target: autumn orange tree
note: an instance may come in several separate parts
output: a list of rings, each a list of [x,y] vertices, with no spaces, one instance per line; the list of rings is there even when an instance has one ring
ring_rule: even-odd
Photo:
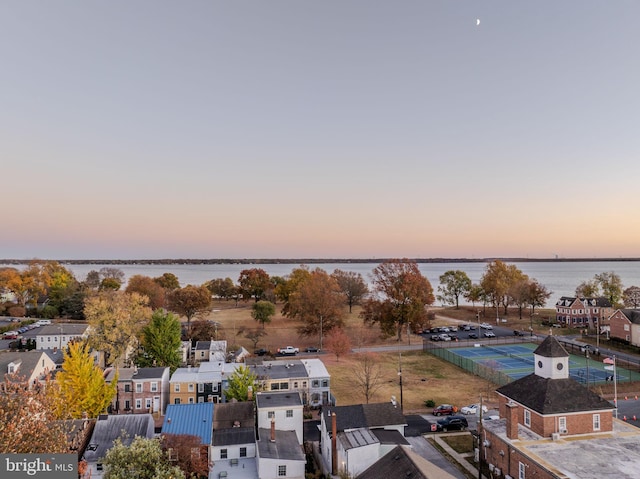
[[[253,268],[249,269],[245,269],[241,271],[238,279],[239,287],[245,300],[253,297],[256,302],[264,298],[265,293],[273,287],[268,273],[264,270],[260,268]]]
[[[206,450],[206,446],[203,448],[200,437],[194,435],[180,434],[163,434],[161,437],[161,445],[167,456],[172,463],[183,471],[186,477],[191,478],[208,478],[209,468]]]
[[[299,321],[301,325],[298,329],[299,335],[306,336],[319,335],[319,347],[323,348],[323,335],[335,328],[343,326],[344,306],[343,296],[336,280],[319,267],[310,273],[309,277],[298,284],[296,290],[289,295],[288,304],[286,315]]]
[[[29,453],[62,453],[67,452],[67,444],[65,431],[62,422],[55,420],[53,400],[45,391],[45,387],[26,388],[23,380],[15,375],[5,375],[5,379],[0,385],[0,453],[6,454]]]
[[[383,262],[373,270],[373,288],[376,296],[364,302],[361,316],[367,324],[378,324],[382,332],[390,337],[396,331],[398,341],[402,341],[402,333],[404,326],[413,325],[415,329],[428,321],[427,307],[435,301],[432,287],[428,279],[421,274],[416,261],[406,259],[393,259]]]
[[[57,373],[55,382],[50,389],[54,400],[55,413],[59,419],[78,419],[85,416],[93,418],[106,411],[116,393],[117,377],[110,384],[106,382],[102,369],[97,366],[86,343],[77,341],[70,343],[64,353],[64,359],[61,371]]]
[[[211,292],[204,286],[198,286],[188,285],[183,288],[176,289],[170,292],[168,297],[169,309],[187,318],[187,336],[191,340],[191,320],[198,314],[209,310],[211,305]]]
[[[142,275],[134,275],[129,278],[125,292],[130,293],[136,292],[137,293],[147,297],[149,300],[149,306],[154,310],[158,308],[165,307],[166,291],[160,284],[151,277]]]
[[[343,328],[334,328],[328,335],[325,344],[325,349],[335,355],[338,362],[339,358],[351,352],[352,346],[351,340],[344,330]]]
[[[480,284],[485,293],[487,294],[497,311],[501,305],[504,309],[504,313],[506,316],[511,298],[509,294],[510,289],[518,282],[528,280],[527,276],[513,264],[508,264],[500,260],[494,260],[487,265]]]

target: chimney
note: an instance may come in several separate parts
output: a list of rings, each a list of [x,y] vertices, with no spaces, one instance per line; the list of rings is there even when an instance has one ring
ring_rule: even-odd
[[[253,399],[253,388],[252,386],[248,386],[247,395],[247,399],[248,401],[252,401]]]
[[[270,441],[271,442],[275,442],[275,420],[273,417],[271,421]]]
[[[513,403],[506,403],[506,434],[509,439],[518,439],[518,406]]]
[[[332,474],[337,476],[338,472],[337,443],[337,420],[335,412],[331,413],[332,427],[332,445],[331,443],[332,451],[331,453],[332,457]]]

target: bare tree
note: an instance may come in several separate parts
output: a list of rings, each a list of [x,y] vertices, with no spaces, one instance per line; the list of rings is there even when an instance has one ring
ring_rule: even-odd
[[[359,355],[359,361],[353,370],[352,376],[354,388],[363,393],[367,404],[376,392],[384,385],[386,380],[383,373],[381,365],[371,353],[364,353]]]

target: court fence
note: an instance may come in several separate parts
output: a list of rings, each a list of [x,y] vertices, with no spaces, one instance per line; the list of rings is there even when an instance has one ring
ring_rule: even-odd
[[[480,344],[491,347],[497,347],[500,345],[507,345],[536,342],[541,342],[537,338],[527,337],[517,337],[498,337],[488,340],[484,340],[480,343],[476,340],[466,340],[447,342],[423,340],[423,351],[445,360],[475,375],[492,382],[498,386],[502,386],[513,381],[513,378],[495,368],[481,364],[470,358],[465,357],[455,353],[456,348],[471,347],[476,344]]]

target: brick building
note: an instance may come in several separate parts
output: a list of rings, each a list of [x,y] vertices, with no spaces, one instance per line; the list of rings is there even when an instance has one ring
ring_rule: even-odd
[[[634,346],[640,346],[640,309],[617,309],[611,316],[609,320],[609,333],[610,337],[619,339],[625,341]]]
[[[562,296],[556,303],[556,321],[566,327],[581,328],[594,328],[600,324],[601,331],[607,320],[612,313],[612,306],[609,300],[604,297],[566,297]]]

